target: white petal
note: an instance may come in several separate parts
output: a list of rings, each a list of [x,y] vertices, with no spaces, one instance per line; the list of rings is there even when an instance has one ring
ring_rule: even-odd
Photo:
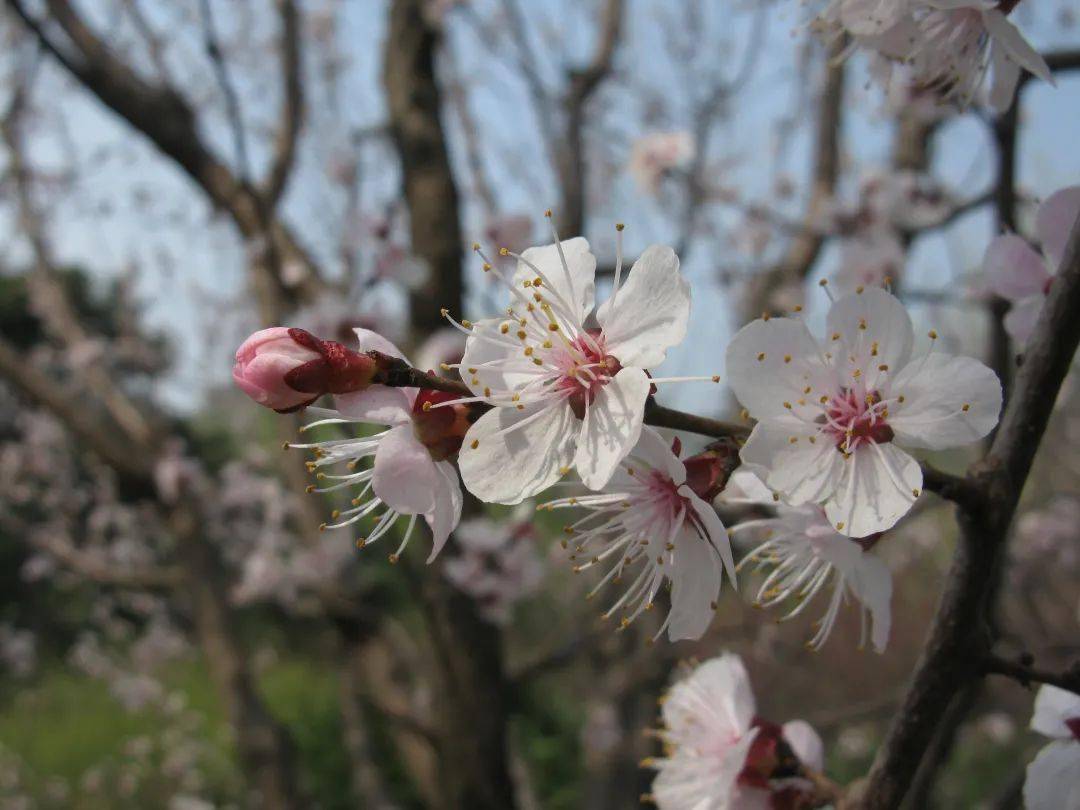
[[[1071,186],[1055,192],[1040,205],[1036,215],[1036,230],[1042,249],[1057,267],[1063,259],[1070,231],[1080,216],[1080,186]]]
[[[411,425],[402,425],[392,429],[380,440],[375,456],[372,488],[375,494],[391,508],[403,514],[425,514],[433,507],[437,480],[436,466],[428,451],[415,437]]]
[[[334,396],[336,408],[342,415],[363,422],[387,425],[395,425],[402,424],[411,420],[412,399],[416,396],[416,388],[395,388],[379,385],[374,385],[364,390],[352,393]]]
[[[983,259],[983,271],[990,288],[998,295],[1013,302],[1035,294],[1041,294],[1049,277],[1042,257],[1022,238],[1014,234],[1006,234],[995,238],[990,242]]]
[[[891,628],[891,613],[892,579],[890,570],[881,558],[871,552],[865,551],[860,556],[858,563],[849,574],[849,583],[857,599],[869,610],[871,617],[871,641],[876,652],[883,653],[886,648]]]
[[[1067,719],[1080,718],[1080,696],[1070,691],[1051,685],[1042,685],[1036,697],[1031,724],[1032,729],[1046,736],[1061,738],[1072,738],[1072,733],[1065,723]]]
[[[997,9],[983,11],[983,20],[996,45],[1003,47],[1017,64],[1051,85],[1055,84],[1052,74],[1044,59],[1026,40],[1018,29]]]
[[[729,384],[741,404],[757,419],[788,415],[783,403],[797,401],[809,385],[813,392],[826,389],[830,396],[835,388],[831,371],[824,365],[817,343],[801,320],[785,318],[757,319],[745,326],[733,337],[727,348],[725,365]]]
[[[426,562],[431,563],[442,549],[451,533],[460,521],[463,502],[463,498],[456,469],[449,461],[435,462],[434,501],[433,508],[423,515],[432,532],[433,538],[433,548]]]
[[[519,411],[515,408],[494,408],[483,415],[466,433],[459,457],[459,465],[463,482],[470,492],[487,503],[516,504],[548,487],[560,477],[562,468],[567,467],[573,458],[574,440],[579,424],[566,402],[548,402]],[[496,434],[536,415],[540,411],[544,412],[526,425],[501,435]]]
[[[1021,346],[1026,344],[1034,330],[1046,299],[1044,295],[1039,294],[1027,298],[1014,304],[1006,314],[1003,323],[1007,333]]]
[[[882,364],[893,370],[903,367],[910,357],[913,343],[913,329],[911,320],[902,303],[894,296],[880,288],[867,288],[861,293],[855,293],[840,298],[831,307],[827,319],[830,347],[834,345],[832,335],[842,335],[843,344],[854,357],[868,389],[876,388],[881,373],[877,369]],[[876,343],[877,355],[871,355]]]
[[[1044,747],[1028,766],[1023,791],[1025,810],[1080,810],[1080,744],[1075,741],[1055,741]]]
[[[993,78],[988,100],[991,107],[999,113],[1007,111],[1012,103],[1020,77],[1021,69],[1018,63],[1012,58],[1004,47],[997,45],[991,49],[991,61],[993,68]]]
[[[536,368],[523,353],[525,343],[518,341],[515,336],[520,324],[511,319],[491,318],[474,323],[471,333],[466,339],[465,350],[461,363],[461,375],[463,380],[477,396],[485,396],[485,389],[500,391],[515,390],[536,378]],[[505,335],[501,333],[503,323],[510,323],[510,331]],[[470,367],[477,369],[475,374],[469,372]]]
[[[618,465],[637,443],[642,431],[644,408],[650,386],[647,375],[640,368],[624,368],[606,385],[601,388],[588,408],[578,437],[574,463],[584,484],[591,489],[598,490],[606,485]]]
[[[686,486],[681,486],[678,492],[690,501],[690,505],[704,529],[709,543],[713,546],[714,556],[718,555],[727,573],[732,586],[737,589],[737,584],[735,568],[729,536],[715,509]]]
[[[891,398],[904,397],[905,401],[891,403],[888,423],[895,433],[895,441],[903,446],[939,450],[963,445],[976,441],[989,433],[997,423],[1002,403],[1002,387],[995,373],[977,360],[935,352],[913,361],[896,375],[889,390]]]
[[[556,244],[529,248],[522,253],[523,258],[538,268],[543,274],[547,285],[569,306],[576,320],[575,326],[580,326],[594,306],[596,258],[590,251],[588,241],[583,236],[561,241],[562,253],[566,261],[565,267]],[[537,273],[520,260],[511,282],[521,289],[523,281],[536,279]],[[514,300],[511,305],[518,306],[518,302]]]
[[[603,303],[597,311],[597,320],[603,329],[605,348],[625,366],[651,368],[664,360],[667,349],[681,342],[685,336],[690,312],[690,285],[680,274],[678,257],[669,246],[653,245],[646,249],[633,265],[626,280],[614,296]]]
[[[833,495],[824,505],[827,517],[836,530],[850,537],[862,537],[891,528],[911,507],[916,499],[915,493],[922,489],[922,474],[920,466],[912,457],[892,443],[873,445],[860,445],[844,463],[842,478]]]
[[[712,708],[708,721],[712,727],[727,730],[729,739],[748,735],[757,708],[750,681],[741,658],[733,653],[725,653],[703,663],[686,679],[673,686],[661,710],[665,725],[672,730],[701,717],[701,708],[703,704]]]
[[[831,497],[840,482],[846,463],[834,444],[825,437],[818,437],[813,445],[808,438],[815,432],[805,426],[791,427],[770,422],[758,422],[740,453],[741,461],[772,490],[780,494],[785,501],[793,505],[822,502]]]
[[[629,454],[628,459],[636,459],[654,469],[670,477],[677,487],[686,481],[686,468],[682,461],[673,453],[670,443],[654,429],[647,426],[643,426],[640,438],[637,444]]]
[[[824,745],[820,737],[810,724],[802,720],[794,720],[783,724],[782,733],[785,740],[802,763],[812,771],[820,773],[824,768]]]
[[[872,36],[880,34],[900,22],[908,10],[906,4],[892,0],[847,0],[840,5],[840,23],[854,36]]]
[[[669,572],[672,582],[671,607],[668,635],[671,641],[699,639],[704,633],[714,617],[713,605],[718,597],[721,585],[721,572],[716,550],[689,527],[685,527],[675,541],[673,570]]]
[[[389,356],[398,358],[408,361],[404,354],[400,351],[396,345],[378,333],[365,328],[353,328],[358,340],[358,351],[362,352],[373,351],[378,351]]]

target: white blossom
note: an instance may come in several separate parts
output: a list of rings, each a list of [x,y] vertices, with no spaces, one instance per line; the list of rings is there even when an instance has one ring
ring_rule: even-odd
[[[1052,685],[1043,685],[1037,694],[1031,725],[1033,730],[1052,739],[1028,766],[1023,791],[1026,810],[1080,810],[1080,695]]]
[[[679,273],[679,259],[671,248],[657,245],[645,249],[622,284],[620,249],[611,297],[595,311],[599,328],[586,328],[586,320],[593,309],[596,260],[584,238],[578,238],[524,251],[512,278],[505,281],[511,292],[511,305],[504,316],[461,325],[469,332],[460,373],[476,397],[460,402],[481,401],[493,407],[468,430],[458,459],[464,483],[473,494],[487,502],[515,504],[541,491],[574,468],[590,489],[602,488],[641,435],[645,403],[653,383],[672,381],[649,377],[644,370],[663,362],[667,349],[681,341],[686,332],[690,305],[689,286]],[[485,259],[484,269],[501,277],[500,271]]]
[[[639,442],[600,492],[555,500],[539,507],[550,510],[574,508],[585,510],[588,515],[566,526],[566,547],[572,547],[576,571],[583,571],[604,563],[611,567],[589,596],[596,594],[604,585],[633,577],[623,593],[604,614],[605,619],[623,610],[622,627],[627,625],[652,606],[665,584],[671,583],[671,611],[656,636],[667,630],[670,640],[699,639],[711,622],[725,569],[734,586],[735,569],[727,534],[713,507],[692,490],[687,481],[687,469],[659,434],[647,427],[642,430]]]
[[[1001,385],[992,371],[979,361],[933,351],[935,332],[930,331],[931,349],[927,354],[912,358],[913,324],[901,302],[884,290],[869,288],[838,299],[828,312],[826,341],[815,340],[802,320],[791,318],[758,319],[737,332],[727,350],[727,370],[734,393],[757,423],[741,453],[742,461],[789,505],[820,504],[836,530],[851,537],[862,537],[889,529],[908,511],[922,492],[922,471],[917,461],[903,448],[939,450],[970,443],[986,435],[996,424],[1002,401]]]

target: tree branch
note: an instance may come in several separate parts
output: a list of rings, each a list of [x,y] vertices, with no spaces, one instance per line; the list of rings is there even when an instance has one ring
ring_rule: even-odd
[[[1080,661],[1061,672],[1053,672],[1036,668],[1026,659],[1011,661],[992,654],[987,659],[984,668],[985,674],[999,675],[1013,679],[1026,688],[1030,688],[1032,683],[1053,685],[1080,695]]]
[[[304,122],[304,86],[302,80],[302,60],[300,15],[293,0],[276,0],[281,24],[281,62],[282,78],[281,83],[283,97],[270,172],[262,192],[264,203],[268,211],[272,212],[276,207],[287,185],[295,160],[300,133]]]
[[[960,689],[981,674],[995,634],[987,620],[996,591],[996,574],[1005,551],[1008,529],[1058,394],[1080,342],[1080,320],[1074,314],[1080,310],[1080,220],[1073,226],[1062,266],[1054,280],[1016,378],[1013,395],[1006,408],[988,456],[971,470],[970,479],[986,493],[982,509],[960,509],[961,535],[928,640],[907,693],[866,780],[853,800],[868,810],[898,807],[949,703]]]

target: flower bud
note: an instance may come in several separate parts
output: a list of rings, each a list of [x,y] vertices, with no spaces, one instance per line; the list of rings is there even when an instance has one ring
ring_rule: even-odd
[[[472,424],[471,411],[467,404],[457,404],[433,407],[435,405],[459,399],[461,395],[429,389],[420,389],[414,403],[412,418],[415,436],[427,448],[433,459],[440,461],[450,458],[459,451],[466,432]]]
[[[233,374],[234,381],[247,395],[260,404],[283,413],[301,410],[326,393],[340,394],[358,391],[369,386],[376,371],[376,363],[371,357],[351,350],[334,341],[323,341],[302,329],[275,327],[259,331],[249,337],[237,351]]]
[[[694,493],[707,502],[711,502],[725,487],[731,474],[739,465],[739,445],[732,439],[721,439],[707,446],[704,451],[683,461],[687,475],[687,484]]]

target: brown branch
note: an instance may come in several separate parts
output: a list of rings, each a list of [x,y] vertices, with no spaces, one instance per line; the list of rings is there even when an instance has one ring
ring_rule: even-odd
[[[29,13],[23,0],[5,0],[8,6],[34,34],[45,49],[55,57],[79,82],[105,105],[149,139],[161,153],[177,164],[201,189],[215,206],[227,212],[245,239],[257,240],[267,235],[281,258],[300,263],[307,272],[298,289],[303,296],[314,296],[321,288],[317,266],[287,226],[278,220],[266,224],[259,194],[251,185],[238,178],[209,148],[199,134],[195,112],[175,87],[147,82],[116,55],[86,23],[67,0],[48,0],[49,17],[58,24],[70,42],[70,47],[60,45],[43,23]],[[262,272],[270,278],[256,278],[265,321],[272,322],[279,319],[278,312],[293,293],[285,288],[279,262],[277,266],[265,267]]]
[[[1029,689],[1033,683],[1053,685],[1080,695],[1080,662],[1075,663],[1061,673],[1035,668],[1026,657],[1013,661],[992,654],[987,658],[984,668],[984,673],[1004,676],[1012,679]]]
[[[281,24],[281,82],[283,97],[270,172],[262,192],[264,203],[268,211],[274,210],[286,187],[295,162],[300,133],[304,122],[304,88],[302,79],[301,22],[299,13],[293,0],[276,0]]]
[[[73,572],[95,584],[114,587],[150,590],[172,590],[184,583],[183,570],[178,566],[168,565],[155,567],[125,568],[116,568],[65,542],[34,542],[37,547],[46,552]]]
[[[1008,529],[1062,384],[1080,342],[1080,320],[1074,316],[1080,309],[1080,220],[1073,226],[1064,260],[1050,290],[1016,378],[1014,392],[1006,408],[989,455],[972,470],[970,479],[987,493],[981,509],[959,510],[961,534],[930,634],[907,693],[856,801],[865,809],[898,807],[948,706],[959,690],[981,675],[994,638],[994,628],[987,621],[997,589],[997,576],[1006,548]]]

